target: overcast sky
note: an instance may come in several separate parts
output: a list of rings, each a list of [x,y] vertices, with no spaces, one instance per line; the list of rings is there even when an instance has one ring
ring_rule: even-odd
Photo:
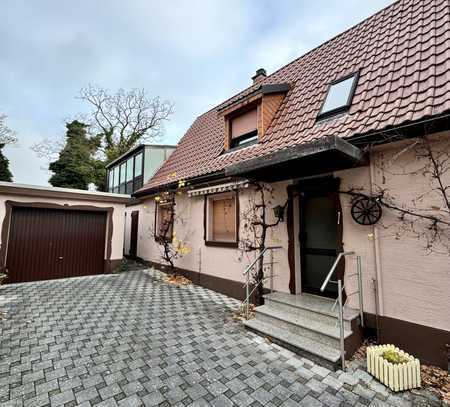
[[[0,26],[0,112],[8,114],[10,126],[18,132],[19,140],[17,146],[6,149],[15,182],[46,185],[48,179],[47,162],[38,159],[29,146],[43,138],[55,138],[65,132],[64,119],[83,111],[86,107],[75,97],[80,89],[90,83],[114,90],[121,88],[145,88],[149,93],[174,102],[175,112],[166,128],[166,133],[161,142],[175,144],[197,116],[250,84],[252,76],[257,68],[263,67],[270,73],[335,35],[357,23],[392,2],[388,0],[272,0],[268,1],[252,0],[155,1],[151,0],[82,0],[72,1],[50,0],[3,0],[1,6],[2,22]]]

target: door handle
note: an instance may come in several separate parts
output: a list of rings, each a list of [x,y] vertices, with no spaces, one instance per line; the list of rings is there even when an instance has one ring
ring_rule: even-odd
[[[59,259],[57,260],[62,260],[64,258],[61,256],[57,258]]]

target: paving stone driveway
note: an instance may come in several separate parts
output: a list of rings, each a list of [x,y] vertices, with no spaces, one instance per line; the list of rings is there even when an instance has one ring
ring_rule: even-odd
[[[159,272],[151,270],[130,272],[118,275],[98,276],[4,286],[0,288],[0,310],[6,313],[7,319],[0,321],[0,406],[142,406],[186,406],[260,406],[417,405],[429,405],[435,401],[406,393],[401,396],[393,396],[362,370],[353,367],[351,373],[331,372],[244,330],[241,324],[232,320],[231,315],[239,302],[198,286],[177,287],[163,283]]]

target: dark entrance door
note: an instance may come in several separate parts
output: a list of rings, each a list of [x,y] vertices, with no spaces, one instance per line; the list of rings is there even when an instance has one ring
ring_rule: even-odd
[[[136,258],[137,254],[137,245],[138,233],[138,229],[139,211],[133,211],[131,214],[131,221],[130,242],[130,247],[129,254],[131,258]]]
[[[302,291],[315,294],[332,297],[337,297],[337,284],[330,283],[324,293],[320,292],[320,288],[338,254],[342,249],[342,241],[341,212],[338,191],[338,179],[328,178],[323,180],[318,179],[312,184],[306,184],[301,188],[300,201],[300,242]],[[332,280],[343,271],[338,268]]]
[[[6,267],[8,271],[8,282],[13,283],[98,274],[104,272],[104,263],[106,224],[106,212],[51,209],[24,207],[14,207],[12,210],[7,252]]]

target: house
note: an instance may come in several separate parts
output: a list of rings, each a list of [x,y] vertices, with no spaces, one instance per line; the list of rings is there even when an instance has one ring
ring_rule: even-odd
[[[144,182],[150,179],[162,164],[170,155],[175,150],[175,146],[169,145],[140,144],[133,148],[110,163],[106,166],[107,172],[107,181],[108,191],[112,193],[127,194],[131,194],[143,187]],[[125,211],[124,229],[124,241],[123,250],[124,254],[133,258],[136,257],[136,247],[138,228],[138,212],[133,210],[133,206],[137,202],[130,202]]]
[[[106,166],[107,172],[107,180],[108,192],[124,194],[131,194],[143,187],[144,180],[149,180],[163,163],[175,149],[175,146],[167,145],[140,144],[130,150],[111,162]]]
[[[198,117],[181,140],[173,153],[146,184],[133,195],[141,201],[132,209],[139,217],[136,255],[162,269],[162,241],[184,248],[173,260],[175,267],[185,273],[196,283],[241,299],[246,298],[244,272],[258,252],[246,250],[259,238],[253,236],[255,213],[264,207],[267,225],[265,246],[272,247],[263,260],[270,265],[264,287],[275,292],[266,295],[264,305],[256,309],[256,319],[247,322],[248,327],[281,343],[332,363],[337,363],[344,352],[347,358],[368,331],[375,332],[382,343],[393,343],[427,362],[447,368],[450,339],[450,290],[448,224],[439,222],[450,214],[445,195],[450,181],[445,158],[450,152],[450,4],[443,0],[400,0],[269,75],[262,69],[257,71],[251,86]],[[336,283],[339,279],[344,286],[345,311],[341,322],[336,325],[337,311],[333,304],[339,294]],[[168,229],[164,227],[173,212],[175,220]],[[343,252],[336,268],[332,268],[338,255]]]
[[[26,282],[98,274],[111,273],[120,267],[122,260],[124,217],[125,207],[131,196],[118,194],[62,188],[37,186],[6,182],[0,182],[0,274],[6,271],[8,283]]]

